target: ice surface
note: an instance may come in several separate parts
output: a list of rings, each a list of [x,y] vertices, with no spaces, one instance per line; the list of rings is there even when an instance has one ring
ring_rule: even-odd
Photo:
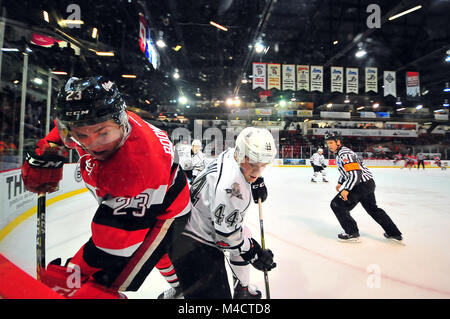
[[[404,235],[405,247],[383,238],[383,231],[359,205],[351,212],[358,224],[362,242],[358,244],[342,243],[337,241],[337,234],[343,231],[329,206],[331,200],[334,196],[338,173],[336,168],[327,168],[329,183],[311,183],[312,169],[296,167],[272,167],[266,172],[265,177],[269,196],[263,207],[266,246],[274,252],[277,267],[269,273],[271,298],[450,298],[450,210],[449,206],[450,170],[444,171],[437,169],[417,170],[378,168],[372,168],[377,186],[376,191],[377,202],[392,218]],[[90,236],[90,221],[98,204],[88,192],[49,206],[47,210],[47,262],[58,257],[65,259],[71,257]],[[36,216],[26,220],[12,231],[0,244],[0,251],[28,273],[35,276],[35,256]],[[129,298],[154,298],[169,286],[155,268],[138,292],[126,293]],[[258,208],[256,204],[252,204],[245,218],[255,238],[260,239]],[[252,269],[251,279],[264,294],[264,282],[262,272]]]

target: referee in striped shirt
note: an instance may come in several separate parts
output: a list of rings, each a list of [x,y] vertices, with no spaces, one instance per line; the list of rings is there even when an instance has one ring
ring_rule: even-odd
[[[402,234],[385,211],[377,206],[375,195],[375,184],[372,173],[368,170],[352,150],[342,145],[342,136],[336,132],[325,134],[325,140],[330,150],[336,154],[337,165],[340,175],[336,189],[339,193],[333,198],[330,205],[345,233],[339,234],[338,240],[348,242],[359,242],[359,231],[356,221],[351,217],[350,211],[360,202],[366,211],[385,231],[384,236],[398,242],[402,241]]]

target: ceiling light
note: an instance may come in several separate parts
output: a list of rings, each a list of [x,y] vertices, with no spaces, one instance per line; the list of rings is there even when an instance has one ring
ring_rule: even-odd
[[[39,85],[41,85],[43,82],[44,81],[40,78],[35,78],[34,77],[33,82]]]
[[[375,103],[371,106],[375,109],[377,109],[379,107],[379,103]]]
[[[397,97],[396,105],[402,105],[402,102],[400,97]]]
[[[232,106],[234,104],[234,100],[231,98],[227,98],[226,101],[226,105],[228,106]]]
[[[184,96],[180,96],[178,100],[179,103],[182,104],[187,104],[187,98]]]
[[[95,39],[96,38],[97,38],[98,33],[98,29],[94,27],[92,30],[92,32],[91,37]]]
[[[43,11],[43,17],[46,22],[49,23],[49,16],[47,11]]]
[[[161,39],[159,39],[156,41],[156,45],[161,48],[162,48],[166,47],[166,43]]]
[[[255,44],[255,49],[256,53],[262,53],[264,51],[265,47],[263,44],[264,43],[259,42]]]
[[[448,82],[446,82],[445,88],[442,90],[445,92],[450,92],[450,87]]]
[[[450,62],[450,55],[448,55],[447,57],[446,55],[445,62]]]
[[[447,99],[445,99],[443,105],[445,107],[449,107],[449,104]]]
[[[136,75],[132,74],[122,74],[122,77],[125,78],[136,78]]]
[[[397,111],[402,111],[406,109],[404,108],[401,108],[397,109]]]
[[[346,97],[344,101],[344,103],[350,103],[350,100],[348,95],[346,95]]]
[[[356,109],[359,110],[366,108],[363,106],[361,106]]]
[[[329,108],[333,107],[332,106],[332,103],[328,103],[326,107]]]
[[[416,106],[416,109],[419,110],[423,108],[423,106],[424,105],[420,104]]]
[[[334,40],[336,41],[333,41],[333,45],[334,45],[338,44],[338,40]]]
[[[1,51],[6,52],[17,52],[20,50],[16,48],[2,48]]]
[[[68,73],[64,71],[53,71],[50,73],[57,75],[67,75]]]
[[[359,58],[360,58],[366,55],[367,54],[366,50],[362,49],[359,49],[355,54],[356,57]]]
[[[228,31],[228,28],[225,27],[215,22],[211,21],[210,20],[210,24],[214,26],[219,29],[223,30],[224,31]]]
[[[109,52],[105,51],[96,51],[95,53],[100,56],[115,56],[114,52],[110,51]]]
[[[180,77],[180,76],[178,72],[174,72],[173,74],[173,78],[175,79],[179,79]]]
[[[418,10],[422,8],[422,6],[420,5],[417,6],[412,8],[395,15],[390,17],[389,20],[391,21],[397,18],[412,12]]]
[[[180,45],[175,46],[173,49],[173,50],[177,52],[178,51],[183,47]]]
[[[68,24],[79,25],[84,24],[84,21],[80,20],[64,19],[60,21],[64,24]]]

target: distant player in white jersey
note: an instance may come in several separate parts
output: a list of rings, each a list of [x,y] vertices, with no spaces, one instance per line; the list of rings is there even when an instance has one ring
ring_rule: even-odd
[[[202,145],[200,140],[194,139],[191,145],[191,149],[186,152],[186,148],[180,148],[179,155],[180,163],[190,182],[192,182],[199,173],[204,170],[208,161],[205,155],[202,151]]]
[[[311,177],[311,182],[317,183],[317,177],[319,173],[322,175],[322,181],[325,182],[329,182],[326,178],[326,173],[324,169],[328,166],[325,163],[325,159],[323,155],[323,149],[319,148],[316,153],[314,153],[310,160],[314,173],[312,179]]]
[[[234,291],[233,298],[238,299],[246,298],[253,299],[261,298],[261,292],[249,285],[250,279],[250,263],[258,270],[272,270],[276,265],[273,261],[273,253],[268,249],[262,249],[258,242],[251,236],[251,232],[243,223],[246,212],[252,201],[257,202],[259,197],[263,202],[267,197],[267,189],[261,176],[264,168],[275,159],[276,149],[273,137],[268,130],[259,128],[247,127],[237,136],[235,148],[230,148],[223,152],[207,166],[205,170],[194,180],[191,189],[191,198],[193,206],[193,213],[177,245],[178,257],[172,260],[179,278],[185,273],[186,278],[180,283],[185,299],[201,298],[224,299],[232,297],[225,264],[224,253],[228,254],[234,278]]]

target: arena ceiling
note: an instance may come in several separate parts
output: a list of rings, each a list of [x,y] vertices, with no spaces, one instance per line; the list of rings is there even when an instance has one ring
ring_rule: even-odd
[[[379,78],[382,70],[398,71],[398,95],[405,97],[405,71],[420,71],[421,102],[432,108],[440,108],[447,97],[443,89],[450,80],[450,63],[444,61],[450,48],[449,0],[416,1],[362,0],[206,0],[184,1],[179,0],[153,1],[120,0],[114,1],[77,1],[23,0],[2,2],[7,19],[18,21],[32,30],[67,40],[80,47],[80,57],[72,66],[73,76],[105,74],[116,80],[135,105],[155,112],[159,107],[169,104],[183,94],[193,103],[202,101],[209,103],[213,100],[224,100],[228,97],[238,95],[245,101],[258,101],[258,92],[253,90],[250,82],[244,83],[243,79],[250,80],[252,62],[324,65],[325,93],[289,92],[274,92],[274,99],[284,94],[301,100],[314,102],[315,107],[331,102],[338,104],[343,103],[345,94],[330,93],[328,68],[332,66],[357,67],[361,70],[367,66],[379,67]],[[139,12],[146,16],[153,40],[163,39],[167,47],[159,49],[160,63],[156,71],[139,49]],[[70,15],[68,5],[76,3],[80,9],[80,18],[84,23],[78,28],[62,27],[57,21]],[[376,98],[383,105],[395,105],[395,98],[383,99],[382,94],[363,94],[364,80],[360,75],[360,94],[353,97],[355,102],[363,104]],[[379,28],[370,28],[367,23],[371,11],[367,7],[375,3],[380,9]],[[51,64],[52,57],[35,49],[35,59]],[[393,20],[388,19],[394,15],[419,5],[423,6],[418,10]],[[267,48],[261,55],[254,50],[256,41],[262,41]],[[115,51],[114,57],[97,56],[94,51]],[[354,55],[359,48],[364,48],[367,53],[362,59]],[[49,14],[49,22],[43,20],[42,13],[45,9]],[[123,78],[121,74],[135,74],[136,79]],[[227,32],[212,25],[211,21],[225,27]],[[91,34],[94,27],[99,31],[95,40]],[[180,77],[176,79],[172,76],[177,70]]]

